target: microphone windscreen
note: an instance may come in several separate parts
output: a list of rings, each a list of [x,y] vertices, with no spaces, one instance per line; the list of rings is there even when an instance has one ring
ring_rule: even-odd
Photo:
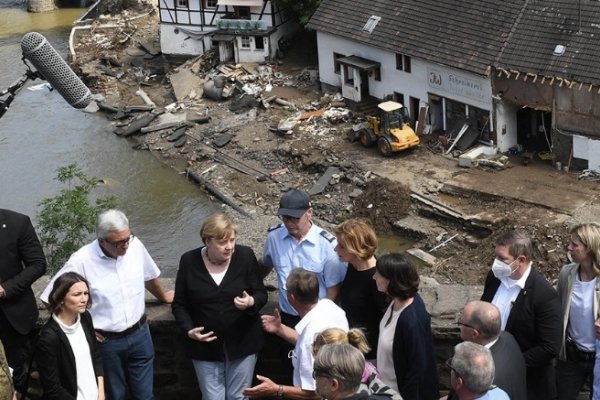
[[[21,41],[21,46],[24,57],[28,59],[42,76],[47,81],[55,88],[70,105],[76,108],[84,108],[92,101],[91,92],[47,40],[44,36],[36,32],[32,32],[25,34]]]

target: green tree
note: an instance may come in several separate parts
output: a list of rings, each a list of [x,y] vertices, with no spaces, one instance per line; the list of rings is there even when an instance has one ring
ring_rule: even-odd
[[[274,2],[280,9],[284,10],[289,17],[293,18],[298,20],[301,25],[306,25],[316,10],[319,6],[321,0],[274,0]]]
[[[52,198],[44,198],[39,204],[41,211],[37,214],[38,224],[38,231],[42,244],[45,249],[48,262],[48,273],[52,274],[62,267],[73,252],[80,248],[95,230],[95,221],[98,213],[115,206],[116,200],[113,196],[97,198],[91,203],[90,196],[93,189],[97,187],[100,182],[97,178],[89,177],[74,163],[65,167],[61,167],[56,170],[57,174],[55,179],[67,186],[56,196]]]

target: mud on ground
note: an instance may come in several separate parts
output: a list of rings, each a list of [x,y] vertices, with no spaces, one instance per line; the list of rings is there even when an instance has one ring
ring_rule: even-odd
[[[421,216],[422,212],[411,198],[411,193],[421,193],[469,214],[492,210],[499,223],[488,234],[474,233],[454,222],[434,217],[428,224],[434,227],[415,233],[416,246],[428,251],[457,233],[455,238],[434,252],[439,261],[434,267],[420,266],[422,274],[430,276],[443,283],[481,284],[493,260],[495,238],[504,230],[523,227],[533,236],[535,265],[550,279],[556,278],[560,266],[567,262],[565,250],[568,238],[565,216],[550,210],[510,199],[440,193],[444,183],[461,171],[452,157],[432,153],[423,146],[385,160],[373,149],[366,149],[348,140],[348,133],[361,115],[352,115],[335,122],[319,116],[300,122],[289,135],[274,132],[272,128],[298,111],[329,108],[335,100],[331,97],[325,98],[315,85],[298,84],[307,67],[316,68],[316,57],[304,38],[274,66],[283,77],[270,94],[288,101],[292,106],[253,106],[241,112],[229,111],[231,104],[243,97],[238,94],[236,100],[215,101],[198,97],[177,102],[189,116],[210,115],[209,123],[195,125],[187,130],[185,146],[177,147],[167,140],[172,130],[154,132],[129,138],[130,145],[150,151],[163,162],[180,172],[192,172],[204,178],[251,215],[252,219],[236,218],[240,223],[240,241],[261,252],[267,227],[279,221],[274,216],[280,195],[291,187],[310,190],[329,167],[338,168],[323,192],[312,196],[316,217],[320,225],[330,228],[348,218],[355,217],[367,218],[379,234],[394,231],[393,224],[407,216]],[[118,107],[144,104],[135,92],[141,87],[160,108],[176,101],[168,80],[169,75],[182,66],[182,62],[140,52],[140,41],[159,49],[156,13],[123,24],[123,30],[106,35],[110,44],[101,46],[91,38],[78,47],[75,67],[94,92],[103,94],[107,102]],[[211,68],[207,64],[197,73],[204,78]]]

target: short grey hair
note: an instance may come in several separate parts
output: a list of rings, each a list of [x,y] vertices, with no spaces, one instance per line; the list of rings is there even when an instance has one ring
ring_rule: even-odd
[[[490,389],[493,383],[495,372],[494,362],[490,350],[484,346],[468,341],[457,344],[454,349],[454,355],[451,362],[451,367],[463,380],[469,392],[478,394],[483,393]]]
[[[326,344],[320,348],[315,358],[314,365],[314,375],[325,376],[339,381],[341,391],[346,392],[356,392],[360,385],[362,376],[365,366],[365,360],[363,354],[353,346],[348,344]]]
[[[107,239],[109,232],[121,232],[129,228],[129,222],[126,216],[122,211],[114,209],[110,209],[101,213],[97,216],[96,227],[96,234],[97,238],[102,239]]]

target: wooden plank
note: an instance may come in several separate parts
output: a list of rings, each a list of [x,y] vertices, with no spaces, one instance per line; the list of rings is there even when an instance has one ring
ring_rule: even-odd
[[[419,136],[423,135],[425,124],[425,118],[428,110],[428,106],[424,106],[420,108],[417,122],[416,131],[415,133]]]
[[[407,250],[407,253],[421,260],[430,266],[435,266],[437,263],[437,258],[434,256],[422,250],[416,248],[412,248],[412,249]]]

